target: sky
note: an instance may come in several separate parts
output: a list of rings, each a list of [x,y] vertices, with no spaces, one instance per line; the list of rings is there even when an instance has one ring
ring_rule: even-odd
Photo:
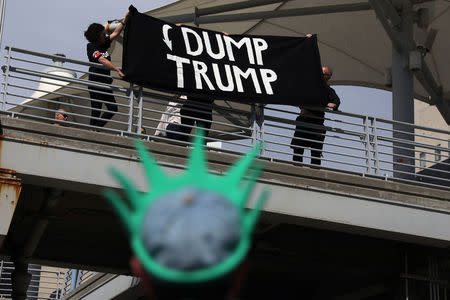
[[[57,53],[63,53],[68,57],[82,60],[86,60],[86,41],[83,35],[89,24],[96,22],[102,24],[111,19],[123,18],[128,10],[129,5],[133,4],[139,11],[147,11],[174,2],[165,0],[136,0],[131,2],[114,0],[110,1],[102,0],[77,0],[73,1],[61,0],[40,0],[36,1],[24,0],[7,0],[6,14],[2,42],[2,49],[7,45],[50,54]]]

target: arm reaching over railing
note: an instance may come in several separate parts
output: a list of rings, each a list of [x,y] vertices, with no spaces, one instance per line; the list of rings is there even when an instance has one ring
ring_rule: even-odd
[[[112,33],[110,35],[110,39],[113,40],[119,36],[122,30],[125,25],[128,18],[129,12],[127,12],[126,16],[121,20],[119,22]],[[105,26],[107,33],[109,33],[109,29],[108,31],[109,27],[110,29],[109,22],[107,26]]]

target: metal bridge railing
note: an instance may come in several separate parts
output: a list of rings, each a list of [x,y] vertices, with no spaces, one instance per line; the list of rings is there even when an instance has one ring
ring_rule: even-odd
[[[170,116],[176,115],[167,111],[170,105],[181,106],[184,100],[173,96],[129,84],[116,77],[110,77],[115,81],[108,85],[87,80],[86,74],[78,78],[64,76],[64,73],[82,72],[87,74],[85,67],[102,65],[10,47],[6,47],[5,64],[2,68],[4,78],[1,99],[1,113],[20,118],[29,118],[44,122],[99,131],[157,141],[189,145],[187,142],[154,135],[163,114]],[[400,180],[446,188],[450,188],[450,151],[449,147],[450,131],[421,126],[364,115],[341,112],[326,111],[324,126],[311,125],[306,123],[301,125],[325,131],[321,162],[321,168],[387,180]],[[208,142],[218,142],[221,152],[240,153],[245,151],[259,140],[264,142],[261,158],[282,163],[293,164],[292,159],[293,150],[290,145],[299,112],[297,107],[235,103],[228,101],[215,101],[213,105],[212,125],[208,137]],[[100,100],[92,100],[89,95],[89,86],[107,89],[101,93],[113,93],[117,103],[118,110],[104,128],[90,125],[91,119],[102,120],[91,116],[91,102],[108,103]],[[56,121],[54,116],[58,109],[64,109],[69,117],[67,121]],[[310,164],[310,149],[306,146],[302,166],[318,167]],[[202,112],[203,103],[194,103],[189,110],[196,112]],[[51,60],[65,62],[55,67]],[[52,72],[42,71],[44,67],[51,68]],[[208,122],[208,119],[196,118],[194,120]],[[101,108],[99,112],[107,112],[108,108]],[[193,132],[179,135],[192,136]],[[184,116],[187,120],[194,117]],[[162,128],[161,132],[168,132]]]
[[[70,292],[76,289],[81,285],[98,273],[97,272],[82,270],[71,269],[67,269],[64,275],[64,283],[63,288],[61,293],[61,297],[66,295]]]
[[[98,273],[92,271],[67,269],[43,266],[34,264],[30,264],[28,268],[28,273],[32,276],[27,291],[27,299],[59,299],[78,287]],[[14,270],[14,262],[0,261],[0,299],[12,299],[12,274]]]
[[[30,264],[28,268],[28,273],[31,274],[31,280],[28,287],[27,294],[27,299],[59,299],[62,297],[64,289],[64,282],[65,270],[63,269]],[[14,270],[14,265],[12,262],[0,261],[0,299],[12,299],[12,282],[11,277]]]

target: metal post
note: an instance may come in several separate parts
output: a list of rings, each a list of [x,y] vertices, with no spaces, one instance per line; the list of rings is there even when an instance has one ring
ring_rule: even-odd
[[[6,109],[6,104],[7,90],[9,75],[10,66],[11,58],[11,47],[7,47],[8,50],[6,60],[6,68],[4,76],[5,76],[3,84],[3,88],[2,95],[3,93],[2,106],[2,110],[5,111]]]
[[[372,130],[372,138],[373,136],[372,146],[374,150],[373,153],[374,158],[374,162],[375,174],[379,175],[380,173],[379,151],[378,146],[378,140],[377,131],[376,118],[372,118],[371,120]]]
[[[264,124],[264,105],[262,104],[259,105],[259,110],[258,123],[260,130],[259,135],[260,141],[262,141],[263,142],[260,155],[264,155],[265,151],[265,134],[264,129],[265,131]]]
[[[127,132],[132,132],[133,120],[133,106],[134,100],[133,102],[134,94],[133,87],[133,83],[130,83],[130,88],[129,105],[129,113],[128,128]]]
[[[71,286],[70,291],[72,291],[77,287],[78,275],[79,271],[77,269],[73,269],[72,271],[71,278]]]
[[[365,116],[364,121],[365,140],[364,145],[365,143],[366,155],[366,173],[369,174],[371,173],[371,167],[370,148],[370,140],[369,123],[368,116]]]
[[[413,82],[413,74],[409,67],[409,52],[392,47],[392,66],[393,100],[392,102],[393,120],[414,124],[414,105]],[[394,142],[393,153],[393,165],[394,177],[401,178],[411,179],[414,172],[414,151],[412,146],[398,142]],[[413,17],[412,4],[410,0],[403,0],[402,3],[400,31],[400,41],[404,44],[403,49],[408,49],[412,50],[414,46],[411,42],[413,39]],[[393,138],[408,141],[414,141],[414,131],[412,127],[399,124],[393,124]],[[395,171],[405,172],[409,174],[400,173]]]
[[[58,276],[57,280],[56,295],[55,294],[56,298],[56,299],[60,299],[61,295],[61,291],[60,287],[61,281],[60,276],[61,278],[61,269],[58,269],[58,271],[57,276]]]
[[[257,138],[257,121],[256,112],[256,108],[254,103],[252,103],[251,107],[251,111],[252,129],[252,144],[253,146],[256,144]]]
[[[140,85],[137,99],[138,107],[138,119],[136,132],[140,134],[141,132],[142,125],[143,109],[143,103],[142,90],[144,89]]]
[[[0,280],[2,278],[2,274],[4,262],[3,260],[1,261],[0,262]]]
[[[4,26],[5,17],[6,5],[6,0],[1,0],[1,13],[0,18],[1,16],[0,23],[0,50],[1,48],[2,41],[2,37]]]

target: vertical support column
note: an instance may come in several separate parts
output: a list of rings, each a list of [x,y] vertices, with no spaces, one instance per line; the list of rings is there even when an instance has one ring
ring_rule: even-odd
[[[259,128],[259,138],[263,143],[260,155],[263,156],[265,152],[265,138],[264,129],[265,131],[264,124],[264,106],[263,104],[259,104],[258,107],[258,115],[257,113],[258,118],[257,120]]]
[[[378,138],[377,131],[376,118],[373,118],[371,121],[372,133],[373,141],[372,139],[373,154],[374,158],[374,162],[375,174],[379,175],[380,173],[379,151]]]
[[[134,101],[133,97],[134,99],[133,83],[130,83],[130,87],[129,104],[129,114],[128,127],[127,131],[130,132],[132,132],[133,122],[133,114],[134,106],[133,108]]]
[[[137,127],[136,132],[140,134],[141,132],[142,124],[143,110],[143,106],[142,89],[143,91],[142,85],[139,89],[137,100],[138,106],[138,116]]]
[[[0,280],[2,277],[3,267],[4,261],[2,261],[4,260],[0,261]]]
[[[366,174],[370,174],[371,172],[371,160],[370,141],[369,123],[369,119],[368,116],[365,116],[364,121],[364,127],[365,135],[364,140],[366,159]]]
[[[14,266],[14,270],[11,275],[12,285],[12,299],[19,300],[25,300],[27,297],[27,290],[31,280],[32,276],[28,271],[28,264],[23,257],[17,257],[13,258]]]
[[[414,124],[414,103],[413,74],[409,67],[409,53],[406,49],[413,50],[413,17],[412,4],[410,0],[402,0],[401,21],[399,35],[404,50],[400,52],[396,47],[392,47],[392,68],[393,98],[392,102],[393,120],[403,122]],[[393,127],[393,136],[394,140],[393,149],[393,165],[394,177],[400,178],[411,179],[414,177],[414,147],[409,144],[402,143],[402,141],[414,142],[414,129],[410,126],[397,123]]]
[[[79,274],[79,270],[75,269],[73,269],[71,275],[71,284],[70,291],[74,290],[78,285]]]
[[[6,60],[6,70],[4,70],[4,78],[2,96],[2,110],[5,111],[6,111],[6,104],[7,90],[9,78],[9,74],[11,61],[11,47],[7,47],[8,50]]]
[[[257,121],[256,110],[256,106],[253,102],[251,105],[251,112],[252,130],[252,137],[251,135],[252,141],[252,143],[253,147],[256,143],[257,139]]]

